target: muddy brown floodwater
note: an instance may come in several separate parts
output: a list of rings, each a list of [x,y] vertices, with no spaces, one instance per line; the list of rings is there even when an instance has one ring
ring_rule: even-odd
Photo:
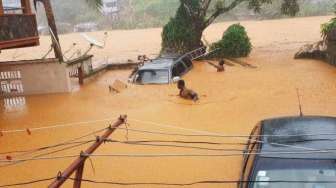
[[[330,17],[313,17],[267,21],[253,21],[241,22],[247,29],[254,45],[253,54],[243,60],[258,67],[254,69],[238,65],[228,66],[225,73],[217,73],[215,69],[203,62],[195,62],[195,68],[185,76],[188,86],[200,93],[201,99],[197,105],[176,97],[177,91],[175,85],[151,86],[141,86],[131,85],[120,94],[109,94],[108,87],[115,79],[126,80],[130,71],[111,71],[86,85],[78,91],[66,94],[26,96],[24,107],[7,110],[2,106],[0,120],[0,129],[5,130],[98,120],[108,118],[116,118],[120,114],[128,114],[130,128],[174,133],[193,134],[190,131],[159,126],[159,124],[167,124],[188,129],[201,130],[223,134],[248,135],[257,122],[266,118],[299,115],[296,89],[299,88],[304,114],[336,116],[336,82],[336,68],[322,62],[310,60],[293,60],[293,54],[303,42],[319,40],[319,25]],[[184,183],[209,180],[237,180],[242,157],[181,157],[159,158],[92,157],[93,169],[87,160],[84,177],[104,181],[127,182],[151,182]],[[4,134],[0,139],[0,153],[16,150],[24,150],[59,143],[91,132],[106,127],[111,121],[90,123],[86,126],[74,126],[34,132],[30,135],[23,133]],[[134,57],[139,53],[158,53],[160,45],[160,28],[143,30],[110,32],[109,44],[105,50],[94,50],[98,60],[107,57],[119,59]],[[73,159],[61,159],[59,160],[33,161],[5,167],[0,163],[0,184],[8,184],[30,180],[56,176],[57,172],[66,168]],[[222,151],[199,150],[188,148],[155,147],[109,143],[98,149],[97,154],[118,154],[122,153],[153,154],[189,153],[194,154],[222,154]],[[129,131],[127,140],[172,140],[241,143],[245,140],[223,138],[183,137],[138,133]],[[206,38],[210,41],[216,41],[231,23],[218,23],[206,30]],[[11,58],[14,53],[23,53],[22,58],[34,58],[38,53],[30,53],[35,49],[29,48],[19,52],[7,51],[0,55],[2,59]],[[48,156],[55,156],[77,154],[89,145],[86,145]],[[81,40],[77,34],[61,36],[62,44],[69,45],[74,40]],[[125,142],[127,134],[125,130],[119,130],[111,138]],[[185,186],[194,188],[209,187],[235,187],[235,185],[208,184],[202,185]],[[242,149],[239,145],[225,145],[219,146],[197,145],[203,147],[234,149]],[[84,183],[84,187],[124,187]],[[42,47],[35,48],[36,52],[48,44],[48,37],[42,37]],[[50,181],[25,187],[46,187]],[[157,125],[136,121],[137,120],[156,122]],[[146,186],[135,187],[169,187],[167,186]],[[101,36],[99,32],[91,35]],[[72,187],[69,182],[65,187]],[[2,160],[6,156],[0,154]],[[85,139],[95,139],[94,136]]]

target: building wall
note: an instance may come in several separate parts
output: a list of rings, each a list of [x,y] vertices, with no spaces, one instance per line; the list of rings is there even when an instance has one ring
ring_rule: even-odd
[[[43,62],[45,63],[37,62],[13,63],[0,63],[0,72],[13,71],[20,71],[21,76],[21,80],[23,88],[23,95],[40,94],[52,93],[56,93],[71,92],[71,84],[69,76],[69,72],[65,64],[61,64],[55,61]]]

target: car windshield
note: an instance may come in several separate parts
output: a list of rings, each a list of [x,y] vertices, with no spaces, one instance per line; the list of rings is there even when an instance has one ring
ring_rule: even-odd
[[[258,182],[249,187],[258,188],[336,188],[336,183],[330,183],[330,181],[336,181],[336,169],[296,169],[286,169],[266,170],[262,170],[258,171],[255,180]],[[272,181],[302,181],[299,183],[288,183],[282,182],[272,183]],[[325,183],[328,182],[329,180],[329,183]]]
[[[161,69],[157,70],[143,70],[139,71],[138,76],[137,74],[136,82],[142,84],[164,84],[169,83],[169,75],[168,70],[164,69]]]

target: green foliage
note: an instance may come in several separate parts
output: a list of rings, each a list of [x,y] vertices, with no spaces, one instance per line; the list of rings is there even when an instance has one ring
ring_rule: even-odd
[[[329,22],[328,22],[321,25],[321,33],[323,38],[326,39],[328,34],[334,29],[336,29],[336,18],[331,19]]]
[[[281,6],[281,10],[282,14],[290,16],[295,16],[300,10],[299,4],[298,4],[297,0],[284,0],[284,1]]]
[[[111,21],[103,16],[97,11],[93,7],[99,6],[99,0],[51,0],[57,22],[75,24],[82,22],[90,22],[94,21],[104,28],[110,28],[110,26],[116,29],[129,29],[155,27],[161,27],[170,21],[170,18],[174,16],[180,4],[180,0],[120,0],[125,7],[121,12],[122,15],[118,21]],[[274,19],[284,17],[281,13],[281,7],[283,3],[283,0],[273,0],[271,4],[265,3],[263,6],[260,2],[264,0],[249,0],[235,8],[235,9],[220,16],[216,21],[251,19],[259,18],[266,19]],[[326,0],[315,3],[311,0],[298,0],[300,7],[300,11],[297,16],[306,16],[327,15],[333,12],[332,7],[336,0]],[[217,9],[229,5],[230,1],[218,0],[212,0],[212,3],[208,11],[208,16]],[[38,14],[37,14],[39,25],[46,25],[45,15],[41,10],[40,6],[38,6]],[[247,9],[253,7],[260,10],[260,14],[254,14]]]
[[[252,46],[250,40],[244,27],[239,24],[235,24],[233,25],[232,25],[225,31],[221,40],[213,44],[212,44],[210,49],[213,50],[217,49],[213,56],[222,58],[227,57],[245,57],[249,55],[252,49]]]
[[[180,6],[177,11],[175,17],[170,19],[170,21],[164,26],[162,34],[162,47],[163,51],[169,52],[171,49],[175,53],[182,53],[186,52],[195,47],[195,41],[201,42],[200,41],[201,33],[193,27],[193,21],[191,17],[189,16],[187,11],[185,7],[184,6]],[[194,4],[193,5],[196,9],[197,5],[198,4]],[[193,2],[198,2],[198,0],[193,0]]]
[[[326,39],[328,34],[334,29],[336,29],[336,17],[332,19],[328,22],[321,25],[321,33],[324,40]],[[335,13],[336,15],[336,2],[334,5]]]
[[[254,9],[255,12],[260,12],[261,6],[265,4],[269,4],[273,2],[273,0],[233,0],[228,3],[224,0],[209,1],[197,0],[180,0],[180,6],[174,18],[172,18],[169,22],[164,28],[162,34],[162,52],[170,52],[171,50],[175,53],[181,53],[193,50],[203,45],[201,41],[202,34],[205,29],[217,19],[219,15],[225,14],[236,8],[239,5],[243,4],[248,5],[248,9]],[[292,16],[296,14],[299,10],[297,0],[282,0],[282,5],[281,9],[283,13]],[[248,54],[250,52],[248,50],[245,52],[239,51],[240,55]]]

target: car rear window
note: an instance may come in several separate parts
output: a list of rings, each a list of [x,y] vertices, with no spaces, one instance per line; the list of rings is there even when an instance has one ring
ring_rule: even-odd
[[[182,59],[186,66],[189,68],[192,66],[192,61],[187,57],[185,57]]]
[[[169,81],[169,74],[168,70],[164,69],[159,69],[161,70],[141,70],[137,75],[136,82],[140,84],[161,84],[168,83]]]
[[[180,76],[186,71],[186,68],[180,60],[179,62],[175,64],[172,70],[172,75],[173,77]]]
[[[263,158],[258,158],[258,159],[253,169],[254,169],[249,180],[257,181],[257,182],[249,184],[248,188],[336,188],[336,183],[322,183],[328,181],[336,182],[336,164],[334,160],[303,159],[294,159],[272,158]],[[301,183],[287,182],[282,182],[272,183],[272,181],[301,181]],[[309,182],[311,183],[304,183]]]
[[[253,188],[336,188],[336,183],[322,183],[328,181],[336,181],[336,169],[327,169],[323,168],[319,169],[297,169],[291,168],[289,169],[263,170],[258,171],[257,175],[255,180],[260,182],[254,183]],[[288,183],[284,182],[278,183],[272,183],[272,181],[303,181],[299,183]],[[310,183],[303,183],[308,182]]]

